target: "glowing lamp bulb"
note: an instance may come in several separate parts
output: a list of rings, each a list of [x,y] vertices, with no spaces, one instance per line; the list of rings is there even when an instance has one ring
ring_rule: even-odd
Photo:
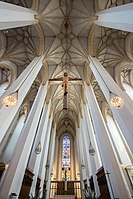
[[[4,106],[9,107],[15,107],[17,104],[18,99],[17,98],[17,93],[15,93],[10,95],[9,95],[3,98],[2,103]]]
[[[120,108],[124,105],[124,101],[121,97],[113,95],[112,97],[111,95],[110,101],[110,105],[115,108]]]

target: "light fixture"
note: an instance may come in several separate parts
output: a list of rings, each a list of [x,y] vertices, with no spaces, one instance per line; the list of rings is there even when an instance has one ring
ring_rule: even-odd
[[[5,170],[7,170],[9,166],[9,164],[6,164],[5,166]]]
[[[81,168],[84,169],[85,167],[83,160],[82,159]]]
[[[112,93],[110,95],[110,105],[114,108],[118,108],[116,109],[121,108],[122,108],[124,104],[124,100],[119,96],[116,95]]]
[[[121,169],[124,169],[125,167],[123,163],[120,164]]]
[[[8,30],[4,29],[3,32],[5,34],[9,33],[8,32]]]
[[[17,194],[15,193],[11,193],[9,198],[17,198]]]
[[[41,143],[40,140],[35,150],[35,152],[36,154],[40,154],[41,152]]]
[[[77,176],[77,178],[75,179],[79,180],[80,178],[80,173],[78,171]]]
[[[89,152],[89,154],[92,156],[96,155],[95,154],[95,150],[90,141]]]
[[[2,100],[2,104],[7,107],[15,107],[18,101],[18,92],[15,92],[11,94],[7,96],[5,96]]]

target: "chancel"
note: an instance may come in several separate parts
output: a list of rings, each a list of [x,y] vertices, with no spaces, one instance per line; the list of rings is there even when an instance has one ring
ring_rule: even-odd
[[[21,199],[118,199],[133,199],[133,0],[1,0],[0,3],[0,199],[8,199],[12,198]]]

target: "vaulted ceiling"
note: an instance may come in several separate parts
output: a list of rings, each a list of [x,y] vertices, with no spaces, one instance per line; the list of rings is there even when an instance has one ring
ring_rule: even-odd
[[[122,1],[100,0],[98,1],[90,0],[29,0],[7,0],[7,2],[30,8],[36,10],[36,18],[40,22],[33,26],[19,28],[6,30],[0,32],[1,51],[0,52],[0,63],[1,69],[9,81],[9,86],[25,68],[35,56],[38,56],[45,52],[44,69],[39,74],[33,86],[28,94],[30,97],[27,96],[25,101],[28,100],[32,102],[35,97],[36,92],[40,83],[49,80],[49,88],[47,96],[47,103],[52,95],[51,107],[51,111],[54,117],[54,121],[57,125],[57,130],[59,134],[66,131],[75,134],[76,125],[79,126],[79,118],[82,117],[82,104],[85,103],[85,99],[83,85],[84,79],[88,84],[91,80],[99,101],[105,100],[94,78],[88,68],[88,53],[100,59],[105,68],[109,71],[113,78],[115,79],[114,70],[115,70],[114,66],[121,62],[121,58],[126,61],[130,59],[124,49],[124,45],[127,34],[126,32],[119,31],[107,28],[102,28],[93,24],[96,19],[95,13],[100,10],[119,5],[124,3]],[[68,106],[67,110],[63,110],[64,90],[62,86],[62,80],[65,71],[71,79],[68,84],[68,89],[67,102]],[[124,1],[125,4],[131,1]]]

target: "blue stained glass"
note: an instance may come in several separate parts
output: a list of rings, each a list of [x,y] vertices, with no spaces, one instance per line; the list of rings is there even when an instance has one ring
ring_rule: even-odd
[[[62,167],[69,168],[70,168],[70,137],[66,135],[63,137],[63,146],[62,161]]]

